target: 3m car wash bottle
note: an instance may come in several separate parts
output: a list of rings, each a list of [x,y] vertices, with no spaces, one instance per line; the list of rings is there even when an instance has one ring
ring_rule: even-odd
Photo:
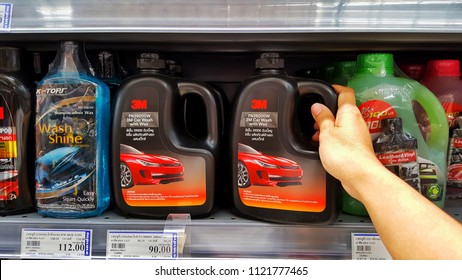
[[[165,218],[171,213],[188,213],[195,217],[209,215],[213,209],[214,203],[216,156],[219,150],[219,127],[220,121],[213,89],[203,83],[183,78],[170,76],[165,73],[165,61],[156,54],[144,52],[137,60],[138,73],[123,82],[116,96],[112,124],[112,167],[114,195],[117,208],[125,215],[156,218]],[[182,97],[187,94],[195,94],[201,97],[205,105],[207,116],[206,128],[207,132],[206,137],[199,139],[187,132],[184,115],[184,101]]]
[[[446,189],[446,156],[448,144],[448,127],[444,110],[440,103],[433,93],[416,81],[408,78],[394,76],[394,63],[392,54],[381,53],[359,55],[357,59],[357,65],[354,77],[350,80],[348,85],[355,90],[357,104],[368,126],[373,142],[381,134],[381,119],[401,117],[402,121],[402,127],[404,132],[416,137],[418,146],[417,153],[417,162],[419,163],[420,185],[421,194],[426,197],[440,207],[444,207],[444,200]],[[351,214],[367,216],[367,212],[363,205],[345,192],[343,199],[343,210]],[[413,107],[414,102],[419,104],[428,117],[429,129],[430,133],[425,139],[420,131]]]
[[[339,209],[337,195],[340,188],[338,182],[325,171],[320,161],[317,143],[311,141],[314,120],[311,116],[310,107],[313,102],[322,102],[336,113],[337,96],[332,86],[320,81],[288,76],[284,69],[284,60],[276,53],[264,53],[256,61],[256,70],[255,75],[242,83],[236,94],[231,123],[231,137],[233,197],[236,211],[246,217],[273,222],[288,223],[329,223],[334,220]]]
[[[458,120],[458,117],[462,116],[462,83],[460,69],[460,60],[432,60],[427,63],[427,70],[421,83],[429,89],[438,99],[441,103],[445,111],[449,128],[449,138],[450,136],[448,159],[447,198],[462,198],[462,142],[460,137],[460,128]],[[456,129],[459,129],[455,134]]]
[[[9,215],[29,212],[34,210],[34,203],[29,182],[28,154],[27,147],[29,145],[33,147],[32,143],[27,143],[31,113],[32,103],[30,92],[26,82],[21,72],[21,68],[20,49],[9,47],[0,47],[0,176],[0,216]]]
[[[110,198],[110,189],[108,163],[110,112],[109,89],[103,82],[91,76],[91,71],[85,66],[88,62],[81,44],[73,41],[62,41],[56,56],[47,75],[38,83],[36,92],[37,100],[35,129],[36,135],[36,158],[35,165],[36,199],[38,212],[45,216],[68,218],[78,218],[99,215],[109,206]]]

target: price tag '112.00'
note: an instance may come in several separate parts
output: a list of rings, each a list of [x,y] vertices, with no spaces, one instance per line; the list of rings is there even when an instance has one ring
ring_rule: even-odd
[[[109,259],[173,259],[178,257],[178,234],[174,232],[161,232],[139,231],[127,231],[109,230],[107,234],[107,240],[106,257]]]
[[[91,257],[92,230],[54,229],[23,229],[21,239],[21,257],[24,258],[52,259],[90,259]]]

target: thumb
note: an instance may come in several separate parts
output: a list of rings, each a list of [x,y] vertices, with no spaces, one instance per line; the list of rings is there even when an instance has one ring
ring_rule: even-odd
[[[311,112],[313,117],[318,125],[320,130],[326,129],[334,126],[335,118],[333,114],[325,105],[318,103],[314,103],[311,107]]]

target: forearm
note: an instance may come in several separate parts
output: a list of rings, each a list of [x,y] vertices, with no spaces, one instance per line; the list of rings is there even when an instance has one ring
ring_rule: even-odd
[[[355,186],[355,189],[361,190],[359,199],[363,202],[367,209],[377,231],[393,258],[398,259],[462,259],[462,243],[461,239],[462,233],[462,225],[448,215],[413,189],[399,178],[382,167],[373,166],[358,182],[362,186]]]

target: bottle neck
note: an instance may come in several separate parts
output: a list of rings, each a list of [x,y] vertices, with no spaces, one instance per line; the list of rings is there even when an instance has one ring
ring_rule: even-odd
[[[161,69],[145,68],[138,68],[138,72],[141,73],[148,73],[161,74],[165,74],[165,69]]]
[[[88,74],[86,70],[81,61],[81,58],[86,58],[86,56],[83,52],[82,48],[78,43],[72,42],[66,42],[61,43],[59,50],[55,59],[51,65],[49,72],[49,74],[64,73],[75,73]]]
[[[286,71],[283,69],[256,69],[255,74],[258,75],[288,75]]]
[[[355,75],[372,75],[380,77],[390,76],[394,76],[394,69],[387,68],[383,67],[377,67],[375,68],[360,68],[356,71]]]

